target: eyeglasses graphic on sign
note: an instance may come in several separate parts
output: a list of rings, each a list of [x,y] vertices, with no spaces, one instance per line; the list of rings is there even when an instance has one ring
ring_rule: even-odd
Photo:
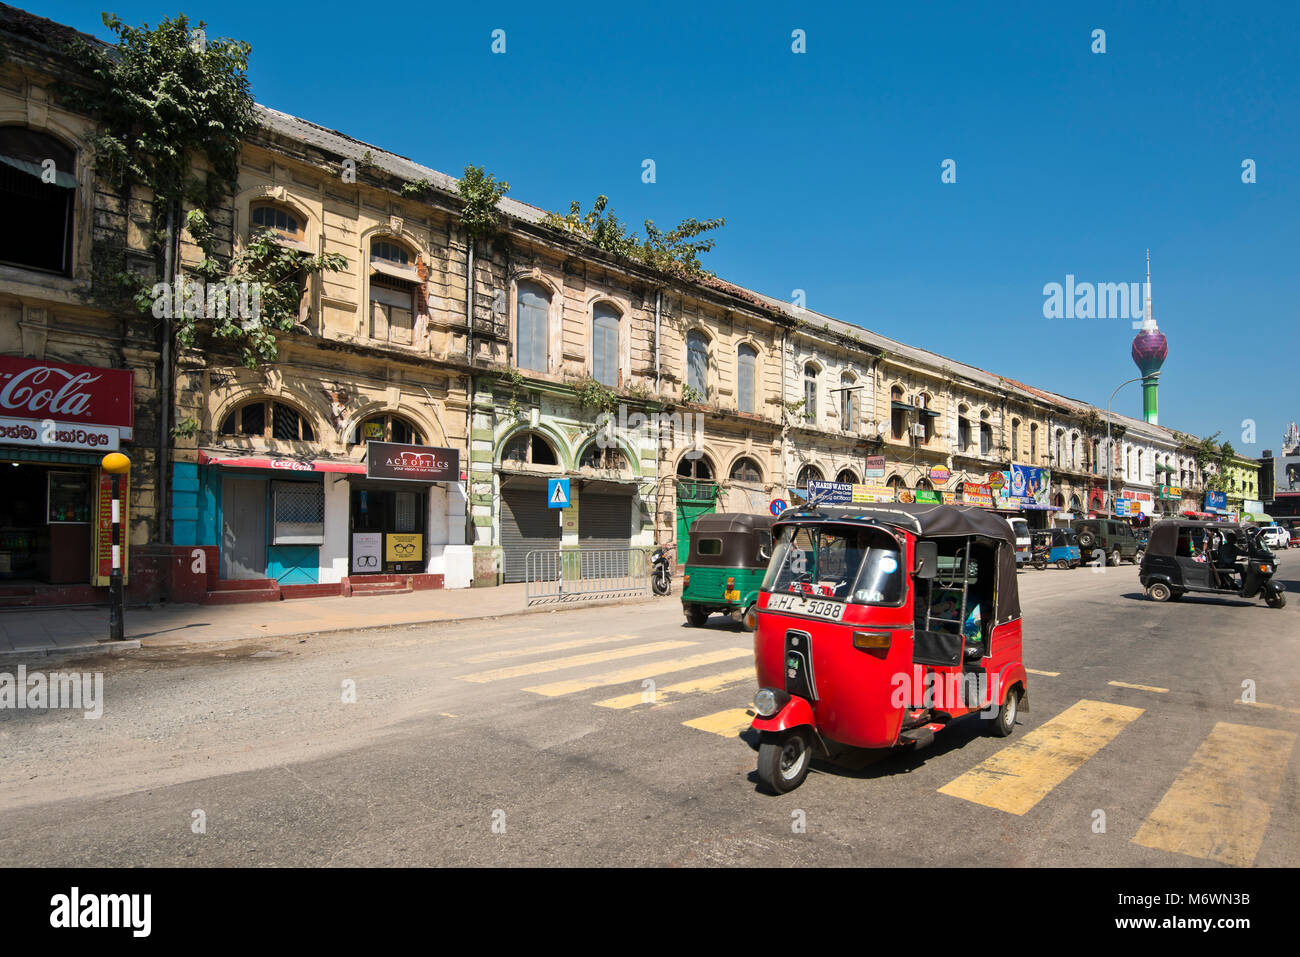
[[[416,550],[416,546],[412,543],[395,543],[392,547],[397,554],[403,556],[413,556]]]
[[[377,567],[378,563],[378,556],[374,555],[361,555],[354,557],[354,565],[360,568]]]

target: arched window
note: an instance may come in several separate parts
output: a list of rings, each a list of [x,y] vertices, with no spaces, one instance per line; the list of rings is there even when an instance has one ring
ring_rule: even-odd
[[[915,404],[918,411],[918,422],[922,427],[921,444],[928,444],[933,437],[933,425],[935,416],[931,412],[930,407],[931,397],[926,393],[917,393]]]
[[[958,414],[958,450],[964,453],[970,451],[972,439],[968,405],[959,405]]]
[[[731,480],[752,483],[760,483],[762,479],[761,471],[758,465],[752,458],[742,457],[733,464],[730,473]]]
[[[530,281],[521,281],[517,288],[516,346],[516,364],[523,369],[544,372],[549,370],[549,314],[551,299],[549,292],[540,284]]]
[[[619,333],[620,313],[608,303],[600,302],[593,307],[592,341],[593,345],[593,376],[599,383],[614,387],[619,386]]]
[[[624,471],[627,467],[627,458],[619,448],[612,446],[603,449],[599,442],[593,441],[586,446],[579,458],[579,468],[612,471]]]
[[[752,414],[757,412],[756,394],[757,390],[757,350],[748,344],[743,343],[737,347],[737,404],[739,411]]]
[[[807,363],[804,367],[804,405],[803,414],[805,419],[812,422],[817,422],[817,396],[818,390],[817,385],[818,367],[812,363]]]
[[[305,225],[299,215],[294,211],[273,203],[262,202],[252,205],[250,212],[250,218],[253,228],[271,231],[279,238],[303,243],[305,235]]]
[[[0,261],[35,269],[70,275],[72,267],[73,218],[77,186],[74,150],[47,134],[21,126],[0,126],[0,204],[7,227],[0,230]]]
[[[891,434],[893,439],[902,440],[906,431],[907,419],[907,408],[904,402],[904,390],[898,386],[891,388]]]
[[[1058,468],[1065,465],[1065,448],[1064,443],[1065,441],[1063,429],[1058,428],[1055,435],[1056,445],[1054,456],[1054,463]]]
[[[1091,451],[1092,465],[1092,470],[1093,474],[1100,474],[1101,467],[1100,458],[1100,439],[1094,438],[1092,441]]]
[[[811,481],[823,481],[823,474],[817,466],[809,464],[802,467],[799,472],[796,483],[796,487],[806,489]]]
[[[221,425],[220,431],[221,435],[257,437],[269,439],[314,441],[314,432],[307,418],[289,405],[269,399],[256,399],[227,414]]]
[[[897,475],[894,475],[889,478],[887,482],[887,487],[892,488],[897,490],[902,489],[905,487],[904,483],[901,477]]]
[[[1019,444],[1021,425],[1021,420],[1013,417],[1011,425],[1011,455],[1013,461],[1018,460],[1020,456],[1020,449]]]
[[[841,469],[837,476],[836,482],[843,484],[857,484],[859,481],[858,477],[851,469]]]
[[[352,440],[354,444],[362,444],[369,441],[381,441],[415,445],[424,445],[421,433],[405,419],[391,414],[383,414],[360,421],[353,433]]]
[[[684,456],[677,467],[677,477],[692,479],[699,481],[712,481],[714,477],[713,465],[707,456],[700,455],[695,458]]]
[[[919,490],[928,490],[933,491],[933,484],[926,478],[921,478],[917,480],[916,487]]]
[[[700,400],[708,398],[708,338],[699,330],[691,330],[687,336],[687,386],[696,392]]]
[[[855,376],[850,373],[844,373],[841,377],[840,405],[841,427],[844,431],[856,433],[859,429],[858,418],[859,399]]]
[[[376,239],[371,241],[370,266],[370,314],[369,337],[376,340],[401,345],[411,345],[414,340],[414,319],[416,312],[416,294],[419,283],[418,273],[409,265],[411,255],[400,245],[387,239]]]
[[[980,429],[980,453],[982,457],[990,457],[993,453],[993,433],[988,411],[981,412]]]
[[[1079,457],[1080,459],[1080,436],[1078,432],[1073,432],[1070,438],[1070,469],[1078,470],[1080,466]]]
[[[1036,463],[1038,460],[1038,427],[1037,423],[1031,423],[1030,427],[1029,458],[1031,463]]]
[[[502,455],[502,463],[516,466],[533,465],[543,465],[554,466],[560,464],[552,446],[540,435],[534,432],[522,432],[512,437],[505,445]]]

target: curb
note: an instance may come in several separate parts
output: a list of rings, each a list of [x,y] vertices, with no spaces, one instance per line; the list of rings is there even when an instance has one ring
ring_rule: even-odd
[[[0,650],[0,660],[15,658],[46,658],[92,654],[113,654],[120,651],[139,650],[142,642],[136,638],[119,641],[96,641],[75,645],[52,645],[26,649]]]

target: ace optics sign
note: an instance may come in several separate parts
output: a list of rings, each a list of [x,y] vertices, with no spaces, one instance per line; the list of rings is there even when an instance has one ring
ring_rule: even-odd
[[[454,449],[409,445],[371,441],[367,443],[367,477],[371,478],[434,482],[455,482],[459,480],[459,451]]]

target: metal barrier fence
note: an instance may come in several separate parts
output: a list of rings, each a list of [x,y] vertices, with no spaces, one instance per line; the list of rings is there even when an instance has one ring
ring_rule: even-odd
[[[526,604],[575,600],[596,596],[629,595],[646,593],[649,583],[649,562],[645,548],[581,548],[574,550],[547,549],[529,551],[525,557]]]

